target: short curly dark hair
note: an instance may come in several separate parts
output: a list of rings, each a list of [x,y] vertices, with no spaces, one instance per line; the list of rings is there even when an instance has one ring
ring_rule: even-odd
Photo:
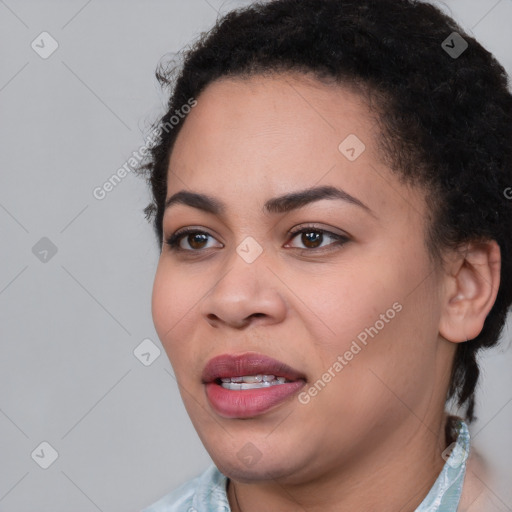
[[[221,17],[210,31],[201,34],[196,42],[181,51],[182,63],[175,66],[160,64],[156,73],[161,85],[172,89],[167,111],[156,125],[157,139],[138,171],[145,176],[152,190],[153,200],[144,210],[147,220],[152,219],[160,249],[163,241],[162,223],[167,189],[168,164],[175,140],[184,121],[176,122],[176,114],[212,82],[223,77],[244,77],[290,71],[311,74],[318,79],[358,88],[377,113],[381,131],[381,155],[401,180],[424,187],[430,211],[425,243],[432,260],[442,264],[444,249],[460,249],[467,241],[496,240],[501,250],[501,279],[498,295],[479,336],[457,347],[447,399],[455,398],[459,407],[466,406],[466,420],[474,421],[475,393],[479,372],[476,355],[479,349],[495,345],[500,337],[512,299],[512,200],[507,200],[506,192],[512,184],[512,100],[505,71],[495,58],[445,14],[431,4],[413,0],[273,0],[234,10]],[[455,47],[453,32],[457,32],[469,45],[461,55],[451,55],[442,47]]]

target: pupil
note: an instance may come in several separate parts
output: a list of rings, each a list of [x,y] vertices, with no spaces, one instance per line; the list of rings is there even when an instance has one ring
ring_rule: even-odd
[[[196,242],[196,241],[201,238],[203,239],[199,241],[199,246],[201,243],[206,241],[206,235],[204,234],[195,234],[193,235],[189,235],[189,242],[191,246],[191,247],[198,248]],[[190,243],[190,239],[192,239],[192,243]]]
[[[319,239],[321,239],[323,235],[321,233],[315,232],[304,232],[303,235],[303,242],[306,246],[310,247],[309,246],[308,244],[312,244],[316,247],[318,244]]]

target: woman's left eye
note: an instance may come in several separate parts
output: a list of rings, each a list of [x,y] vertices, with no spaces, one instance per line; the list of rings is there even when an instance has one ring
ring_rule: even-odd
[[[349,237],[342,235],[333,233],[326,230],[314,227],[304,227],[289,233],[292,240],[301,235],[300,240],[304,247],[293,247],[304,250],[308,250],[322,249],[329,246],[340,246],[349,241]],[[170,236],[166,241],[171,250],[182,252],[200,252],[211,247],[206,246],[209,238],[214,239],[209,233],[192,228],[188,228],[179,231]],[[335,241],[323,246],[322,245],[327,239],[331,239]],[[184,248],[181,241],[186,241],[190,248]]]
[[[300,235],[301,235],[300,240],[302,244],[304,244],[306,249],[318,249],[327,237],[333,239],[335,242],[328,244],[323,247],[327,247],[331,245],[338,246],[342,245],[350,239],[343,235],[336,234],[320,228],[305,227],[291,233],[289,234],[292,235],[292,240]]]

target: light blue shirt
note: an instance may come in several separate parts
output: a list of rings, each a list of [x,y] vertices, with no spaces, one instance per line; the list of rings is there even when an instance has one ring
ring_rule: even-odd
[[[140,512],[231,512],[226,491],[227,477],[220,472],[215,465],[211,465],[199,476],[187,482],[152,505]],[[470,443],[470,437],[468,428],[465,422],[457,419],[456,427],[458,434],[456,442],[443,452],[446,462],[440,474],[428,494],[415,512],[456,512],[461,496],[466,468],[466,462],[469,455]]]

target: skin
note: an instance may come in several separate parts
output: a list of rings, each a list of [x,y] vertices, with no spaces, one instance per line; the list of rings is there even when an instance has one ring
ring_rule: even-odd
[[[427,494],[444,464],[444,404],[456,344],[477,336],[495,300],[499,281],[499,248],[495,242],[468,245],[463,253],[447,253],[444,268],[433,265],[424,243],[427,209],[423,190],[402,185],[379,153],[377,123],[360,95],[342,86],[323,84],[306,75],[288,74],[217,80],[202,92],[178,135],[169,164],[167,198],[181,189],[208,194],[226,203],[226,214],[217,216],[183,204],[172,205],[164,215],[164,238],[189,225],[212,235],[204,241],[185,236],[181,241],[182,253],[173,251],[164,243],[154,281],[152,307],[154,325],[172,365],[190,418],[214,463],[229,478],[228,495],[232,511],[268,510],[321,512],[347,510],[414,511]],[[215,355],[256,351],[282,361],[306,374],[308,389],[348,350],[358,334],[374,324],[397,302],[403,307],[322,390],[305,405],[294,396],[261,415],[246,419],[220,417],[208,402],[201,376],[204,366]],[[272,197],[324,184],[341,188],[367,205],[373,212],[341,200],[324,199],[284,214],[264,213],[263,204]],[[326,234],[316,245],[302,235],[290,236],[290,229],[310,225],[349,237],[342,246]],[[337,147],[350,134],[356,134],[367,148],[355,161],[349,161]],[[264,251],[250,264],[240,257],[235,250],[248,235],[254,238]],[[249,467],[237,454],[250,440],[261,456]]]

